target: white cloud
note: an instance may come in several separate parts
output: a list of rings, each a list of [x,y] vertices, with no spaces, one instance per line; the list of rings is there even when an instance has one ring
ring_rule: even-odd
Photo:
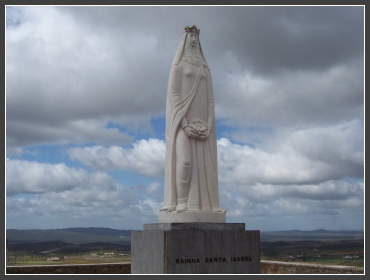
[[[343,167],[353,174],[347,174],[344,176],[363,176],[364,156],[364,136],[363,125],[358,121],[352,121],[352,122],[340,124],[335,126],[327,127],[317,127],[295,131],[291,136],[291,142],[294,149],[309,159],[316,162],[316,161],[323,162],[340,167]],[[347,172],[341,168],[340,168],[339,172]],[[356,167],[358,171],[356,173]]]
[[[132,129],[138,130],[142,127],[147,128],[152,116],[161,114],[165,107],[165,98],[168,70],[171,58],[164,64],[163,54],[157,51],[157,39],[154,34],[149,36],[126,30],[117,37],[113,29],[109,32],[87,25],[64,10],[53,7],[21,7],[22,24],[8,26],[6,34],[7,59],[6,84],[7,128],[7,148],[9,154],[18,148],[39,143],[68,143],[75,142],[82,143],[127,144],[132,140],[127,134]],[[109,123],[118,124],[123,131],[106,127]],[[132,127],[135,122],[140,124]]]
[[[270,184],[305,184],[321,182],[349,177],[363,178],[364,174],[363,137],[363,128],[360,122],[356,121],[338,125],[322,127],[314,127],[302,129],[284,129],[266,136],[253,148],[247,145],[235,144],[225,138],[221,138],[218,142],[219,174],[222,183],[228,183],[251,184],[255,183]],[[247,133],[240,134],[235,137],[242,140],[243,135],[250,137]]]
[[[7,210],[7,228],[21,228],[25,229],[41,228],[87,227],[98,226],[120,229],[141,229],[144,222],[149,223],[153,223],[157,221],[157,214],[159,210],[159,203],[140,199],[140,195],[136,193],[136,189],[126,188],[116,191],[78,190],[79,189],[51,195],[40,194],[36,195],[31,199],[17,196],[8,198],[6,206]],[[100,197],[105,194],[104,199]]]
[[[96,222],[103,226],[118,228],[123,228],[125,224],[139,228],[141,222],[156,222],[156,214],[159,210],[163,196],[163,190],[158,182],[153,182],[147,185],[141,185],[129,187],[116,182],[110,175],[100,172],[88,173],[84,170],[69,168],[62,164],[48,164],[15,160],[7,160],[7,183],[6,187],[8,196],[6,201],[7,217],[7,227],[11,228],[21,222],[23,228],[38,228],[51,227],[58,228],[66,226],[96,226]],[[111,225],[117,223],[115,227]]]
[[[238,186],[234,188],[227,186],[221,186],[222,191],[220,195],[222,207],[226,209],[228,222],[246,222],[247,229],[273,230],[300,229],[303,230],[309,230],[322,228],[329,229],[347,229],[351,228],[362,229],[362,225],[364,217],[364,194],[363,183],[350,183],[343,181],[330,181],[317,185],[293,185],[289,186],[283,185],[264,185],[260,184],[251,186]]]
[[[33,193],[58,192],[69,190],[88,183],[89,175],[85,170],[70,168],[63,163],[52,165],[43,163],[23,161],[21,160],[7,160],[6,165],[6,177],[7,183],[6,187],[7,195],[14,195],[18,193],[27,193],[31,194]]]
[[[363,60],[350,61],[346,64],[337,65],[322,71],[283,71],[274,77],[262,76],[257,76],[239,65],[236,58],[231,55],[232,59],[224,58],[224,64],[220,66],[222,71],[218,70],[215,84],[216,114],[226,124],[239,127],[252,126],[292,126],[333,124],[355,118],[363,119],[364,113],[364,73]]]
[[[72,141],[73,143],[80,144],[87,143],[92,141],[99,144],[118,144],[122,145],[130,143],[132,141],[132,137],[125,133],[120,132],[118,128],[107,128],[108,121],[94,120],[77,120],[68,122],[60,126],[57,126],[50,124],[41,125],[33,123],[13,121],[9,121],[7,131],[11,135],[7,137],[7,144],[8,146],[7,153],[12,155],[16,154],[21,155],[24,151],[18,146],[25,146],[35,144],[68,144]],[[24,139],[20,136],[26,134],[28,138]]]
[[[165,144],[162,140],[152,139],[147,140],[143,139],[134,143],[132,149],[126,149],[117,146],[113,146],[106,148],[101,146],[97,146],[80,148],[72,148],[68,150],[69,157],[73,160],[77,160],[87,166],[97,169],[105,170],[120,169],[132,171],[145,176],[163,176],[164,171]]]
[[[238,185],[230,185],[232,186],[223,185],[225,191],[230,191],[238,193],[243,197],[258,203],[267,203],[280,198],[307,200],[316,201],[320,204],[320,201],[338,201],[338,203],[343,203],[347,199],[362,199],[364,194],[364,187],[362,182],[351,183],[343,180],[337,181],[331,180],[318,184],[296,185],[272,185],[268,184]]]

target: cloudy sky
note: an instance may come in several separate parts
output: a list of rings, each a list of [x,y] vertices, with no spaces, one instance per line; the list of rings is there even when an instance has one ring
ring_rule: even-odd
[[[6,6],[6,229],[47,229],[73,227],[108,227],[116,229],[142,229],[143,223],[157,223],[159,210],[163,202],[163,185],[165,150],[165,113],[167,86],[170,67],[181,38],[183,26],[196,24],[200,31],[200,40],[213,77],[217,126],[219,181],[221,206],[226,209],[227,223],[246,223],[246,229],[263,230],[364,229],[364,6],[297,7],[220,6],[184,7],[162,6],[79,6]]]

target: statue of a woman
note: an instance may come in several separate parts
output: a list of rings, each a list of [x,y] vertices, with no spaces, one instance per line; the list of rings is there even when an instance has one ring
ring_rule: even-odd
[[[166,162],[165,171],[164,204],[159,215],[159,222],[225,222],[226,218],[225,211],[220,206],[219,200],[217,158],[217,149],[212,78],[199,41],[199,29],[195,25],[184,27],[184,32],[179,46],[171,67],[169,77],[166,108]]]

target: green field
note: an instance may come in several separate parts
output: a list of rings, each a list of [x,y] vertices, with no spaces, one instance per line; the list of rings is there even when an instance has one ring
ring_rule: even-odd
[[[364,267],[364,260],[363,258],[352,261],[347,261],[347,262],[342,258],[335,258],[319,259],[315,259],[315,261],[311,260],[306,261],[300,260],[292,260],[288,259],[276,258],[261,257],[261,260],[277,261],[281,262],[296,263],[308,264],[323,265],[333,265],[335,266],[340,265],[347,266]]]
[[[51,255],[47,257],[46,256],[32,255],[28,255],[20,253],[16,254],[9,254],[9,266],[21,266],[44,265],[57,265],[80,264],[91,264],[112,263],[131,262],[131,256],[126,253],[122,252],[117,252],[112,256],[102,254],[97,252],[94,252],[89,254],[73,255],[63,256],[55,256]],[[50,260],[46,260],[54,257],[57,257],[61,259],[56,261]],[[124,253],[126,255],[120,255]]]
[[[84,244],[77,244],[65,243],[58,241],[50,241],[46,242],[19,244],[10,244],[8,252],[9,266],[38,265],[88,264],[115,263],[130,262],[130,245],[116,244],[99,242]],[[364,267],[364,239],[352,238],[345,240],[311,240],[261,241],[260,246],[261,260],[267,260],[294,263],[301,263],[321,265],[342,265],[349,266]]]
[[[364,266],[364,243],[363,239],[352,239],[348,240],[336,240],[320,241],[316,240],[294,241],[275,241],[269,242],[261,241],[261,259],[266,260],[295,263],[301,263],[321,265],[338,265],[362,267]]]

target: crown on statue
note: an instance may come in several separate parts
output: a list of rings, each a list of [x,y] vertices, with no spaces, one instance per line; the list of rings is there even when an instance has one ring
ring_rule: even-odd
[[[188,33],[191,32],[200,34],[200,29],[199,29],[194,25],[190,27],[188,26],[184,27],[184,32]]]

